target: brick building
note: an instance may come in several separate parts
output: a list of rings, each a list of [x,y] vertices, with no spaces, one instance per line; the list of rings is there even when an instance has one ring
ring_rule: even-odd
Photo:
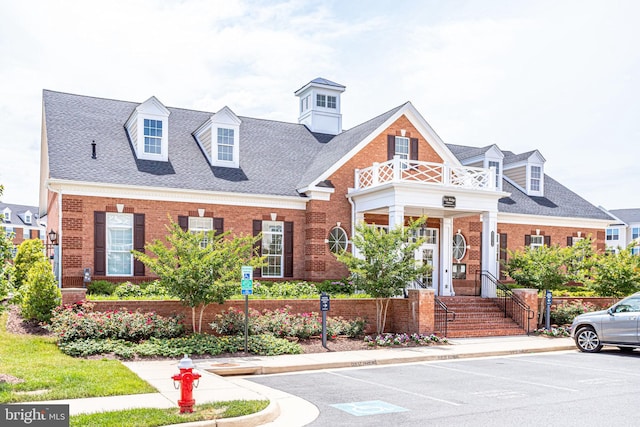
[[[14,247],[14,255],[16,247],[24,241],[31,239],[40,239],[46,244],[47,243],[46,219],[39,216],[39,207],[33,206],[4,203],[0,202],[0,227],[4,228],[7,233],[12,235],[12,240]]]
[[[604,231],[612,218],[544,173],[545,158],[536,150],[518,155],[493,146],[473,147],[445,144],[409,101],[348,130],[342,130],[341,97],[346,87],[318,77],[295,92],[301,109],[297,124],[238,116],[227,106],[215,113],[166,107],[156,97],[137,103],[44,91],[40,213],[46,213],[50,227],[57,231],[61,242],[58,262],[63,287],[80,286],[85,269],[95,279],[149,281],[153,275],[131,257],[130,250],[143,248],[145,242],[164,237],[169,216],[185,229],[229,231],[246,234],[263,233],[261,250],[269,265],[254,274],[264,279],[318,280],[342,278],[348,273],[330,252],[349,247],[355,224],[361,221],[389,228],[406,222],[409,218],[425,215],[430,219],[420,232],[427,240],[415,258],[434,265],[433,273],[421,281],[438,295],[492,294],[492,289],[477,289],[475,277],[481,269],[499,277],[499,260],[511,249],[547,244],[566,245],[591,234],[599,251],[604,249]]]

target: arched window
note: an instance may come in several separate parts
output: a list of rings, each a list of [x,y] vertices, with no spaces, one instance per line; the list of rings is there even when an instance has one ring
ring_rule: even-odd
[[[463,235],[458,233],[453,236],[453,248],[452,255],[453,253],[453,258],[459,261],[465,257],[467,246],[466,241]]]
[[[333,253],[339,253],[343,252],[347,249],[348,241],[347,233],[342,227],[336,226],[330,231],[327,242],[329,246],[329,250]]]

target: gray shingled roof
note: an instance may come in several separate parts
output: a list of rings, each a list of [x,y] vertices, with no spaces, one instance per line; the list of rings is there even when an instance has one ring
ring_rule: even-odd
[[[482,147],[476,147],[459,145],[451,144],[445,144],[457,159],[461,161],[478,156],[485,154],[493,145],[489,145]]]
[[[629,209],[623,209],[609,210],[609,212],[627,224],[640,222],[640,208],[631,208]]]
[[[515,154],[510,151],[503,151],[504,157],[503,161],[503,165],[506,165],[526,160],[536,151],[534,150],[523,153],[517,154]]]
[[[407,103],[405,103],[349,130],[345,131],[331,139],[322,150],[318,153],[307,171],[303,175],[299,183],[298,188],[302,188],[309,184],[341,159],[358,144],[392,116]]]
[[[240,169],[210,166],[192,134],[215,113],[174,108],[169,108],[169,162],[137,160],[127,136],[124,124],[139,103],[83,96],[45,90],[43,94],[49,155],[50,177],[55,179],[168,188],[270,195],[299,196],[296,189],[308,186],[402,108],[404,104],[388,111],[336,136],[309,132],[305,125],[244,117],[240,117]],[[545,197],[530,197],[505,181],[503,187],[512,197],[500,199],[498,211],[523,214],[600,219],[611,219],[607,214],[545,175]],[[480,148],[448,144],[448,148],[460,159],[484,153],[491,145]],[[532,152],[516,155],[510,152],[503,152],[511,160],[529,157]],[[95,139],[97,146],[97,159],[91,159],[91,143]]]
[[[173,108],[169,108],[169,162],[137,160],[123,124],[139,104],[135,103],[75,95],[44,90],[44,103],[49,150],[50,177],[57,179],[170,188],[291,196],[298,196],[296,189],[303,174],[313,166],[313,162],[330,137],[311,133],[304,125],[242,117],[240,128],[240,169],[211,167],[191,134],[215,113]],[[95,139],[97,147],[97,159],[91,159],[91,143]]]
[[[11,220],[8,224],[15,226],[37,226],[38,214],[39,208],[36,206],[23,205],[15,204],[4,203],[0,202],[0,216],[3,213],[4,209],[8,207],[11,211]],[[27,211],[31,212],[33,216],[32,221],[30,224],[24,222],[24,215]]]
[[[534,196],[529,196],[507,181],[503,179],[503,191],[511,193],[510,197],[502,198],[499,201],[498,208],[499,212],[560,217],[569,217],[593,219],[612,220],[610,216],[575,193],[563,186],[552,178],[545,174],[544,179],[544,197]]]

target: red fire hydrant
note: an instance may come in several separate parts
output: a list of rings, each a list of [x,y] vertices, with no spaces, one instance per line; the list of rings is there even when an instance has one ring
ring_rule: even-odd
[[[187,412],[192,413],[195,402],[192,391],[193,391],[194,384],[197,389],[199,382],[199,378],[202,376],[196,372],[193,372],[194,365],[191,359],[185,354],[184,358],[181,359],[178,365],[179,371],[181,372],[171,377],[174,381],[174,386],[176,389],[181,388],[181,398],[177,401],[180,408],[180,413],[184,413]]]

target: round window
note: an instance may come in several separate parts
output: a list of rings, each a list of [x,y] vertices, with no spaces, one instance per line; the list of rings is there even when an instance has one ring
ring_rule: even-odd
[[[347,249],[348,239],[345,230],[340,227],[334,227],[329,234],[328,240],[329,250],[333,253],[339,253],[343,252]]]
[[[459,261],[465,256],[466,252],[466,240],[462,234],[456,234],[453,238],[453,258]]]

